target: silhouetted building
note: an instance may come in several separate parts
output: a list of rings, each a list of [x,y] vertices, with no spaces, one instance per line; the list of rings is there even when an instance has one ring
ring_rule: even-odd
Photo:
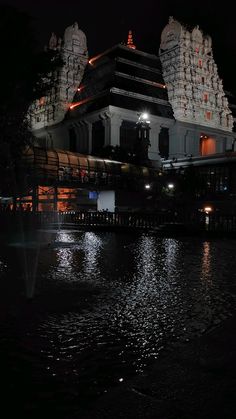
[[[228,165],[229,161],[228,154],[234,151],[235,137],[234,127],[236,104],[234,96],[224,90],[213,55],[211,36],[203,34],[198,26],[189,29],[171,17],[161,33],[159,54],[151,54],[138,50],[133,40],[132,31],[129,31],[127,44],[118,44],[92,58],[88,59],[85,34],[75,24],[67,28],[62,42],[53,34],[50,40],[49,48],[59,49],[64,59],[64,66],[55,76],[56,86],[49,96],[32,105],[30,112],[33,133],[38,139],[38,145],[51,149],[59,149],[82,154],[97,155],[107,146],[119,146],[128,153],[136,155],[139,162],[166,170],[184,168],[190,165],[206,167],[216,165],[220,155],[221,165]],[[140,124],[140,117],[144,112],[148,114],[149,126]],[[230,190],[222,180],[222,191]]]

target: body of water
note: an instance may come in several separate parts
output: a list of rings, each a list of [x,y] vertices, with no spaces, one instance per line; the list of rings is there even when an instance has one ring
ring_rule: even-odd
[[[13,393],[17,405],[41,415],[42,406],[62,412],[62,399],[71,408],[105,392],[115,385],[122,385],[128,378],[141,373],[169,348],[181,342],[187,342],[211,329],[230,316],[234,311],[236,291],[235,285],[236,259],[234,255],[236,240],[217,239],[209,241],[197,238],[162,238],[141,234],[42,230],[33,234],[13,236],[2,242],[0,250],[0,267],[1,333],[0,338],[2,369],[6,398]]]

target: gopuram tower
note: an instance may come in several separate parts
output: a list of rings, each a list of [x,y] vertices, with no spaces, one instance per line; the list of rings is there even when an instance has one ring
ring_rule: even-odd
[[[175,119],[181,121],[202,125],[225,130],[232,131],[233,124],[233,120],[223,88],[222,81],[219,76],[217,66],[213,57],[211,37],[202,33],[198,26],[194,27],[193,30],[189,30],[170,16],[169,21],[162,32],[159,54],[162,63],[163,75],[166,85],[168,93],[168,97],[173,109]]]
[[[86,37],[83,31],[79,29],[78,24],[74,22],[74,24],[66,28],[63,39],[59,38],[53,33],[52,34],[47,48],[60,52],[63,63],[62,67],[52,76],[55,82],[53,87],[47,96],[41,98],[32,104],[29,112],[29,116],[32,129],[37,137],[37,130],[41,131],[40,136],[42,137],[42,131],[47,127],[58,123],[62,121],[72,101],[82,79],[88,60],[87,42]]]

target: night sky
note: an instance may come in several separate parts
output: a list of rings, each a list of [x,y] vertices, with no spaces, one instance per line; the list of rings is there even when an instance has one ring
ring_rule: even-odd
[[[236,19],[229,0],[225,0],[219,8],[214,0],[194,0],[143,0],[143,6],[141,1],[125,0],[110,1],[106,0],[89,1],[69,0],[41,0],[36,2],[32,0],[0,0],[0,4],[9,4],[15,6],[19,9],[27,11],[34,19],[36,34],[41,45],[46,44],[52,31],[58,35],[62,36],[65,28],[76,21],[87,36],[87,42],[90,57],[105,50],[120,42],[126,42],[128,30],[132,29],[135,43],[138,49],[157,54],[159,48],[161,31],[168,22],[168,17],[172,16],[181,22],[188,25],[198,25],[203,32],[211,35],[213,42],[213,52],[218,68],[219,74],[223,81],[224,87],[236,93],[236,82],[235,78],[236,70]]]

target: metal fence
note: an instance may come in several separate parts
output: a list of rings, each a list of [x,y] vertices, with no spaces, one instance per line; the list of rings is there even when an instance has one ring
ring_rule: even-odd
[[[123,228],[148,231],[162,228],[167,226],[169,230],[176,228],[176,226],[182,227],[184,233],[184,228],[188,228],[190,232],[194,233],[198,232],[215,233],[236,233],[236,215],[224,214],[218,214],[216,213],[207,215],[201,212],[177,214],[173,212],[164,211],[149,213],[127,212],[121,212],[93,211],[89,212],[84,211],[72,212],[33,212],[21,211],[13,212],[2,211],[0,214],[0,227],[1,231],[10,231],[17,228],[34,229],[46,227],[63,228],[77,227],[86,228],[101,228],[108,229],[117,228],[115,229]]]

